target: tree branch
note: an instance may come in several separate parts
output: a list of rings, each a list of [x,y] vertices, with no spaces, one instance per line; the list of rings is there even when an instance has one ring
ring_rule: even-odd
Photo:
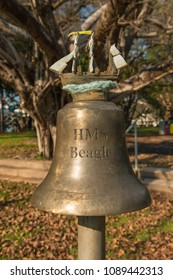
[[[147,70],[143,70],[142,72],[131,77],[123,82],[119,82],[117,88],[110,91],[110,95],[109,97],[112,102],[119,102],[125,98],[126,97],[132,94],[132,92],[138,91],[140,89],[147,86],[152,83],[163,78],[164,77],[172,73],[173,73],[173,62],[171,61],[167,61],[169,62],[160,65],[156,67],[153,67]]]
[[[62,56],[62,48],[54,39],[50,37],[46,29],[39,22],[30,12],[29,10],[28,10],[16,0],[7,0],[9,1],[0,0],[0,8],[2,13],[4,13],[16,21],[16,23],[31,35],[38,44],[40,48],[44,51],[51,61],[53,58],[54,60]]]
[[[52,3],[52,7],[54,10],[58,8],[66,2],[70,1],[68,0],[60,0],[55,3]]]
[[[21,58],[19,54],[15,49],[11,42],[10,41],[6,39],[6,37],[1,34],[0,35],[0,48],[2,52],[1,53],[3,52],[3,56],[5,57],[9,57],[10,56],[13,61],[13,66],[17,66],[16,65],[20,66],[21,69],[23,65]]]
[[[30,39],[31,38],[28,33],[25,32],[25,31],[18,27],[13,25],[14,24],[11,24],[2,19],[0,19],[0,29],[9,34],[14,35],[12,36],[17,36],[25,39],[26,40]]]
[[[133,0],[135,1],[130,1],[110,0],[105,9],[100,19],[97,24],[95,31],[96,47],[97,52],[96,53],[96,59],[98,64],[101,71],[105,70],[102,65],[107,65],[104,56],[104,46],[107,38],[110,40],[110,44],[114,43],[119,45],[122,53],[126,57],[129,51],[134,38],[136,34],[140,29],[147,15],[151,13],[154,6],[150,4],[155,4],[156,0],[143,1]],[[125,30],[126,25],[133,27]],[[99,57],[102,57],[101,63],[99,60]]]
[[[91,28],[97,21],[100,17],[101,15],[105,10],[106,9],[108,4],[107,3],[105,4],[90,16],[82,23],[81,28],[83,30],[87,30]]]
[[[144,32],[137,32],[136,36],[134,37],[139,38],[152,38],[160,36],[157,34],[159,33],[154,31],[152,32],[148,32],[150,33]]]
[[[111,44],[116,43],[117,45],[120,28],[117,24],[118,20],[118,19],[122,14],[126,8],[126,3],[121,1],[115,0],[110,0],[106,6],[99,21],[97,23],[95,30],[95,50],[96,48],[95,55],[98,66],[102,72],[103,71],[107,69],[107,63],[105,55],[105,44],[108,38]],[[100,57],[102,57],[101,61]]]
[[[47,29],[50,34],[51,34],[51,38],[52,38],[58,42],[59,42],[60,45],[63,45],[62,38],[62,34],[56,21],[54,16],[50,0],[46,0],[42,1],[43,0],[36,0],[36,7],[35,7],[39,16],[41,19],[44,25]],[[64,54],[65,56],[65,53]]]
[[[24,81],[24,79],[21,73],[16,73],[16,69],[14,68],[9,64],[9,65],[0,58],[0,80],[4,82],[4,84],[8,85],[14,89],[22,98],[26,98],[27,99],[31,90],[32,86],[27,83],[27,81]]]

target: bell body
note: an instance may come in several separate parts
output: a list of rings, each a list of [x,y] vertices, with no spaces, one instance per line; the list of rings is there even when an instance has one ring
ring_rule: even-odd
[[[134,173],[130,163],[127,151],[125,139],[124,118],[123,111],[117,108],[114,103],[108,102],[104,100],[79,100],[68,104],[62,109],[58,111],[57,118],[57,129],[56,146],[54,156],[51,167],[46,177],[33,194],[32,203],[37,208],[55,213],[70,215],[87,216],[98,216],[111,215],[135,211],[149,206],[151,201],[149,193],[147,189],[138,179]]]

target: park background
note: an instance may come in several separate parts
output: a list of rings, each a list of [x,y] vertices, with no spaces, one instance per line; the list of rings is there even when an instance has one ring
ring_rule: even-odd
[[[60,77],[49,71],[50,65],[68,53],[73,43],[67,39],[70,31],[93,29],[95,38],[96,62],[100,71],[104,71],[108,63],[107,50],[109,45],[115,43],[129,65],[121,70],[117,80],[118,87],[110,92],[110,100],[124,110],[126,129],[136,119],[138,126],[138,150],[139,170],[146,167],[157,168],[168,168],[172,173],[173,163],[172,127],[173,111],[172,75],[173,69],[172,58],[173,24],[172,14],[173,4],[172,0],[134,0],[90,1],[86,0],[78,1],[63,0],[55,1],[51,0],[21,1],[12,0],[6,1],[0,0],[0,93],[1,97],[0,108],[0,159],[13,159],[23,161],[51,161],[53,154],[56,135],[56,117],[57,111],[70,101],[69,96],[62,94]],[[30,199],[37,184],[30,182],[16,182],[7,178],[1,178],[0,193],[1,229],[0,254],[0,259],[77,259],[77,223],[75,217],[58,216],[53,214],[40,212],[31,206]],[[152,199],[152,205],[148,208],[138,212],[114,217],[107,217],[107,244],[106,259],[173,259],[173,224],[172,193],[171,180],[166,178],[166,184],[169,188],[170,192],[151,190]],[[134,167],[134,139],[133,128],[127,136],[127,144],[131,162]],[[164,187],[163,178],[157,178],[161,184]],[[85,58],[84,67],[88,64]],[[81,44],[86,43],[86,37]]]

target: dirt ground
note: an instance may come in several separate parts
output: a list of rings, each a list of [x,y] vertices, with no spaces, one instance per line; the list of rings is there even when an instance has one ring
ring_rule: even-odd
[[[138,139],[138,155],[139,167],[147,167],[145,166],[152,167],[168,167],[173,168],[173,135],[165,135],[161,136],[159,135],[157,136],[139,136]],[[129,134],[126,138],[128,150],[132,164],[134,161],[134,136]]]

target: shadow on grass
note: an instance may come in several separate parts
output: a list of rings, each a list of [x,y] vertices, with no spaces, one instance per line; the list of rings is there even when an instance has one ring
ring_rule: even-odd
[[[172,137],[172,142],[170,141],[161,141],[158,143],[153,142],[151,143],[142,143],[138,142],[138,153],[152,154],[152,153],[156,154],[167,155],[173,155],[173,139]],[[134,142],[132,141],[130,141],[130,146],[128,147],[128,151],[130,154],[134,154]]]
[[[2,208],[9,205],[13,204],[17,204],[18,206],[18,203],[23,202],[21,201],[25,202],[29,200],[26,198],[20,198],[22,199],[14,200],[6,201],[4,202],[0,202],[0,208]]]

